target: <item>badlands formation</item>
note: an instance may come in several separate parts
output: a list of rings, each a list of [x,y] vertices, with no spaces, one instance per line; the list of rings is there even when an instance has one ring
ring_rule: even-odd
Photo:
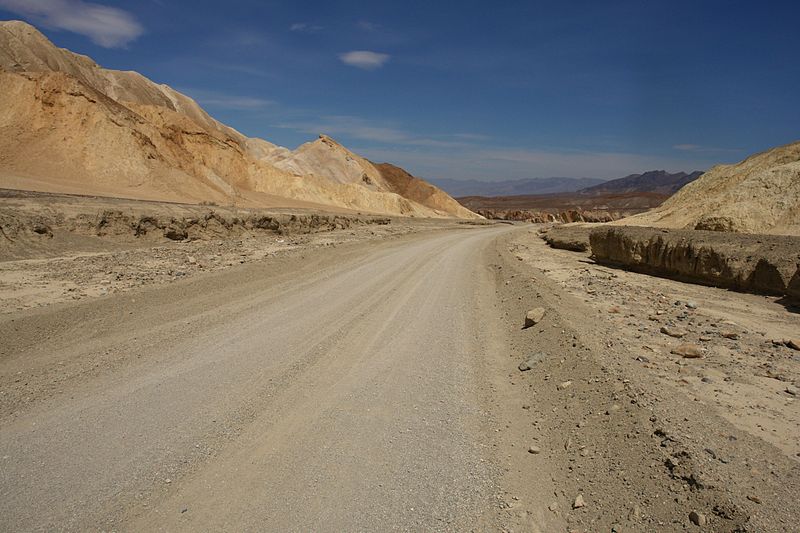
[[[542,236],[552,247],[590,252],[596,261],[645,273],[736,290],[784,297],[789,301],[800,302],[800,141],[752,156],[737,164],[717,166],[682,188],[659,207],[603,225],[565,226],[548,231]]]
[[[390,164],[373,164],[324,136],[293,151],[249,138],[214,120],[191,99],[134,73],[104,70],[89,59],[57,48],[27,23],[0,23],[0,433],[0,530],[196,531],[201,530],[350,531],[795,532],[800,511],[800,354],[798,198],[798,143],[710,171],[654,211],[622,221],[651,227],[503,224],[477,218],[439,189]]]
[[[630,225],[750,233],[800,235],[800,141],[754,155],[737,164],[716,166],[695,181],[686,185],[660,206],[650,211],[627,218],[621,224]]]
[[[0,173],[0,187],[4,188],[192,203],[206,202],[243,207],[303,207],[407,216],[477,218],[442,191],[410,175],[400,175],[390,167],[372,164],[325,136],[292,152],[260,139],[249,138],[210,117],[195,101],[165,85],[156,84],[138,73],[103,69],[89,58],[55,46],[34,27],[21,21],[0,22]]]

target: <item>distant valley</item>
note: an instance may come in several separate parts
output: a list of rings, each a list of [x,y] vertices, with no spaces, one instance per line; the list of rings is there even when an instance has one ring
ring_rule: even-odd
[[[533,178],[513,180],[494,181],[449,179],[430,179],[429,181],[454,197],[475,196],[502,196],[563,193],[576,191],[605,183],[605,179],[593,178],[548,177],[550,178]]]
[[[655,170],[606,181],[576,190],[556,191],[549,193],[515,194],[455,195],[462,205],[490,219],[573,222],[577,221],[600,222],[615,220],[651,209],[660,205],[673,194],[702,175],[701,171],[671,173],[661,170]],[[555,185],[554,180],[568,180],[568,178],[552,178],[545,181],[544,189]],[[500,185],[496,191],[508,189]],[[581,178],[573,181],[590,180],[590,178]],[[533,183],[528,188],[536,188]],[[563,181],[566,186],[571,182]],[[535,180],[521,180],[526,182]]]

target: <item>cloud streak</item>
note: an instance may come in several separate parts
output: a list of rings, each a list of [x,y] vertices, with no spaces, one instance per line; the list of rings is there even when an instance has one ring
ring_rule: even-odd
[[[254,111],[260,110],[276,104],[273,100],[247,96],[233,95],[224,93],[199,89],[185,88],[181,88],[180,92],[188,95],[194,99],[203,106],[213,108],[231,110]]]
[[[291,25],[289,28],[290,31],[300,33],[316,33],[321,31],[325,28],[319,25],[316,25],[303,22],[299,22]]]
[[[350,138],[384,144],[438,148],[454,148],[470,146],[472,139],[466,139],[470,134],[460,134],[439,136],[443,138],[426,137],[413,134],[398,128],[383,126],[377,126],[362,118],[344,115],[330,115],[307,121],[287,122],[277,125],[280,127],[294,130],[314,135],[322,133],[328,134],[333,136],[340,135]]]
[[[89,37],[94,43],[106,48],[123,47],[144,33],[144,29],[132,14],[121,9],[77,0],[0,0],[0,7],[29,19],[34,22],[48,28],[65,30]]]
[[[710,147],[701,145],[693,144],[678,144],[671,147],[675,150],[686,152],[704,153],[723,152],[738,152],[739,150],[720,148]]]
[[[339,58],[344,64],[365,70],[373,70],[381,67],[391,58],[388,54],[373,52],[374,51],[351,51],[339,55]]]
[[[477,147],[447,150],[433,149],[428,150],[402,146],[384,148],[372,146],[350,146],[353,150],[375,161],[390,161],[400,165],[419,177],[492,180],[534,178],[559,176],[574,177],[585,176],[603,178],[617,178],[634,173],[657,169],[676,171],[704,170],[723,161],[713,158],[701,157],[688,159],[620,152],[585,151],[568,151],[556,149],[516,149],[501,147]]]
[[[374,161],[388,161],[401,165],[416,175],[434,178],[497,180],[561,176],[578,177],[617,178],[634,173],[657,169],[663,169],[674,172],[681,171],[705,170],[722,161],[717,154],[685,150],[678,153],[642,154],[602,148],[579,150],[556,147],[528,148],[497,145],[491,137],[477,133],[461,132],[433,135],[418,134],[389,124],[375,123],[360,117],[344,115],[329,115],[284,122],[273,125],[312,135],[326,133],[345,143],[350,148]]]

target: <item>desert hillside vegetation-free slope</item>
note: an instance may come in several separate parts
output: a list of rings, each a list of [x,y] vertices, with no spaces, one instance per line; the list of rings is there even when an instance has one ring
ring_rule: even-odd
[[[135,72],[104,69],[89,58],[55,46],[33,26],[19,21],[0,22],[0,171],[0,187],[17,189],[195,203],[204,202],[253,207],[298,207],[356,211],[405,216],[477,218],[442,191],[431,186],[424,188],[434,192],[405,197],[379,168],[325,136],[292,151],[260,139],[249,138],[212,118],[195,101],[165,85],[160,85]]]

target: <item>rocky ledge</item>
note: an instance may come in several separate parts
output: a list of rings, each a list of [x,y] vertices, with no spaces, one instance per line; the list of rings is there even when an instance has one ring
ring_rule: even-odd
[[[740,291],[783,296],[800,302],[800,237],[773,235],[755,235],[722,233],[709,231],[664,229],[640,227],[606,227],[592,229],[589,238],[593,258],[598,262],[652,275]]]

